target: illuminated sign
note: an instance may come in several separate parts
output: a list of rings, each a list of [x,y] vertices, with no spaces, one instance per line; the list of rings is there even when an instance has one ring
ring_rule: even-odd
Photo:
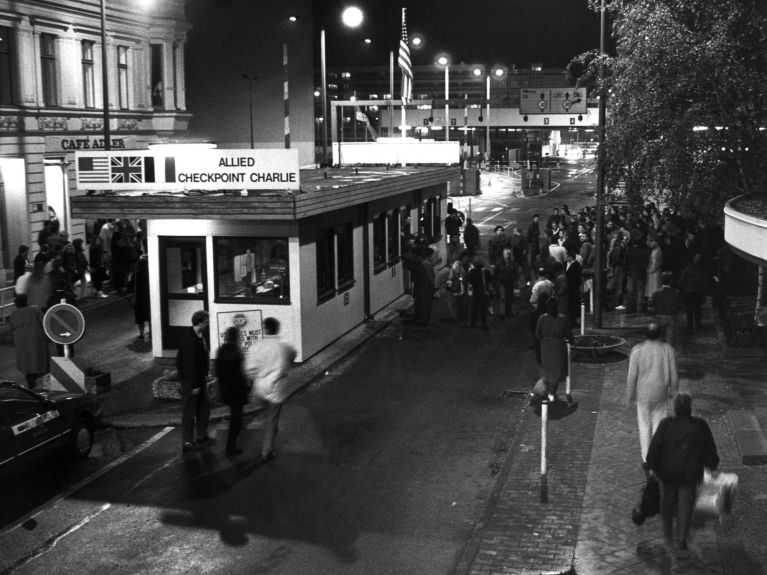
[[[587,114],[587,99],[586,90],[582,88],[541,88],[535,89],[525,88],[520,90],[520,114]]]
[[[185,190],[229,190],[254,189],[299,190],[298,149],[240,150],[198,149],[194,150],[166,152],[157,150],[143,151],[75,152],[77,188],[81,190],[119,190],[150,191]]]

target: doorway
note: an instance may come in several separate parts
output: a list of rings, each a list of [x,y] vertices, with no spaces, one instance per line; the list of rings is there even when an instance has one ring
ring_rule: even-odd
[[[208,308],[207,303],[208,295],[206,265],[206,239],[202,237],[159,237],[162,335],[162,349],[177,349],[186,331],[191,325],[191,317],[195,311]]]

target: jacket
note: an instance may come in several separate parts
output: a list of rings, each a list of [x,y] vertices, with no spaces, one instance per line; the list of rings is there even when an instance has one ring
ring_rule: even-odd
[[[209,369],[209,356],[208,347],[202,338],[195,332],[194,328],[190,327],[185,334],[177,353],[176,363],[179,379],[183,382],[188,383],[191,388],[199,388],[205,385]]]
[[[687,415],[677,415],[663,419],[659,425],[651,441],[647,456],[648,465],[664,483],[694,485],[702,481],[704,468],[717,469],[719,458],[715,442],[709,426],[703,419]]]

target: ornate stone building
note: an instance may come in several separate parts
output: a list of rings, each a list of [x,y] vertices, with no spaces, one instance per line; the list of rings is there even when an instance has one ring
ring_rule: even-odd
[[[184,48],[190,25],[185,21],[184,0],[0,0],[0,269],[8,268],[20,244],[27,244],[37,252],[37,235],[46,220],[55,216],[72,239],[85,236],[88,222],[71,218],[70,197],[81,193],[74,189],[74,150],[105,148],[105,118],[109,122],[111,149],[146,149],[148,143],[161,139],[172,139],[186,133],[190,117],[186,109]],[[108,111],[104,112],[104,93],[108,94]],[[107,77],[107,91],[103,87],[102,76]]]

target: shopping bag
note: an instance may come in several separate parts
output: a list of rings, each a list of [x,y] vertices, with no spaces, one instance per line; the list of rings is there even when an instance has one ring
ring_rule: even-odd
[[[660,487],[657,478],[652,474],[647,480],[647,482],[643,490],[639,504],[632,509],[632,520],[637,525],[642,525],[646,518],[656,516],[660,510]]]
[[[732,508],[734,495],[738,482],[738,476],[733,473],[720,473],[714,474],[704,469],[704,477],[698,489],[694,509],[694,514],[697,520],[714,519],[720,519],[722,515],[730,512]]]

